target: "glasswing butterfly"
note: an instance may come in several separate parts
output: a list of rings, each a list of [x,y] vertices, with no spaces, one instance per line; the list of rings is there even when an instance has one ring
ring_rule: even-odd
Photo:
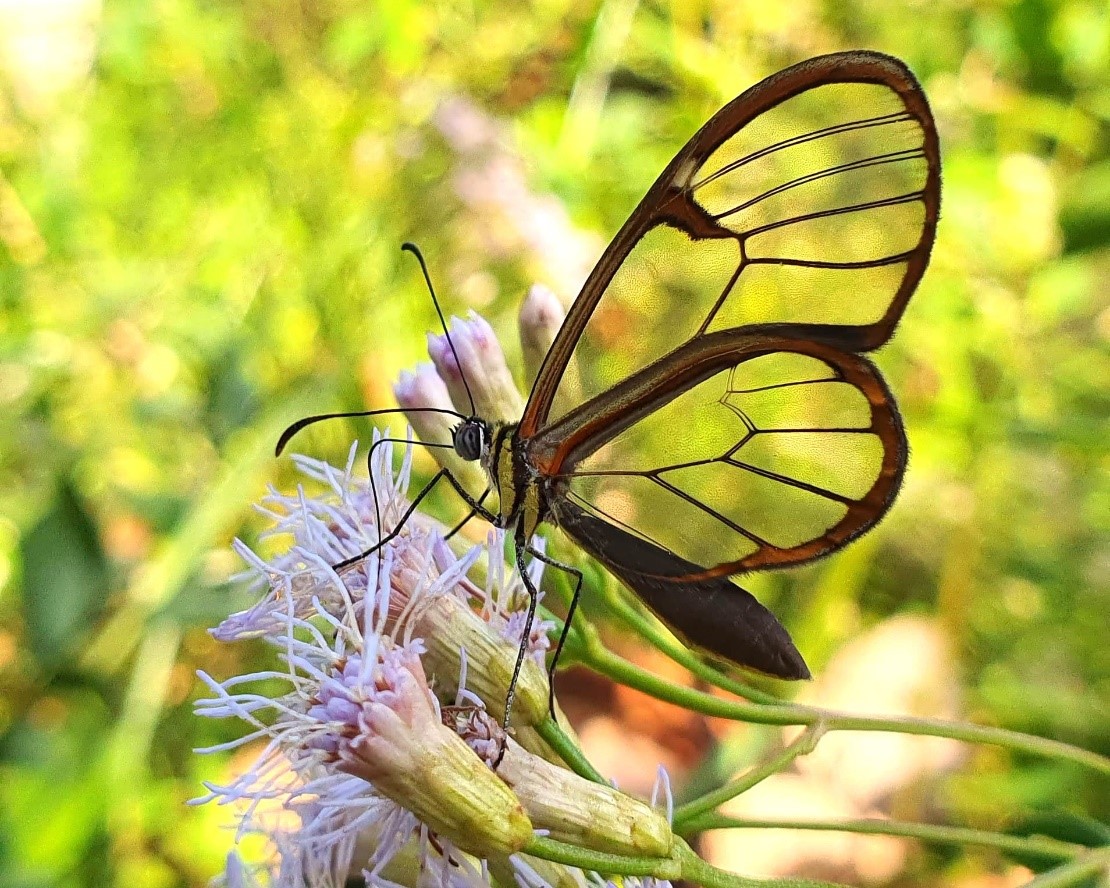
[[[459,415],[450,446],[463,460],[480,461],[490,479],[486,493],[476,499],[444,468],[411,503],[411,510],[444,477],[479,515],[512,532],[533,615],[537,599],[523,564],[526,553],[575,574],[578,582],[565,625],[570,625],[583,575],[531,546],[540,524],[555,524],[628,587],[677,634],[693,646],[741,666],[789,680],[809,677],[806,664],[776,616],[729,578],[744,572],[802,564],[829,554],[872,527],[888,510],[900,486],[907,459],[907,439],[892,395],[876,367],[863,355],[888,341],[927,265],[938,219],[940,192],[938,137],[925,95],[903,62],[876,52],[852,51],[818,57],[787,68],[745,91],[713,116],[677,154],[612,241],[583,286],[545,358],[519,422],[473,415]],[[376,415],[390,410],[308,417],[287,429],[277,449],[305,425],[331,416]],[[496,513],[482,505],[492,489],[500,499]],[[349,567],[369,551],[336,566]]]

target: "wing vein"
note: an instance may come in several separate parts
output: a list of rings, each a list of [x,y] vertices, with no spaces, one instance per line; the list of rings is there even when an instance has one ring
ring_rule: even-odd
[[[749,163],[780,150],[828,136],[886,124],[916,119],[911,113],[903,111],[877,117],[862,119],[834,125],[793,137],[763,148],[733,161],[691,186],[695,190]]]
[[[844,505],[849,506],[858,501],[854,500],[820,487],[742,462],[729,456],[725,461],[729,464],[741,469],[777,482],[803,490]]]
[[[772,222],[745,232],[744,237],[751,237],[772,230],[801,222],[866,210],[912,203],[923,199],[924,192],[920,190],[893,197],[879,199],[858,204],[818,211]]]
[[[748,264],[773,264],[813,268],[846,269],[872,268],[895,264],[909,260],[917,253],[919,246],[910,250],[877,259],[842,262],[780,258],[781,257],[760,257],[747,259]]]
[[[922,147],[881,154],[848,162],[816,171],[781,184],[729,210],[712,216],[715,222],[745,210],[764,200],[803,185],[846,172],[926,157],[923,146]]]
[[[773,549],[778,548],[735,522],[699,501],[673,485],[658,477],[653,477],[652,480],[665,489],[673,493],[689,503],[700,509],[726,526],[740,534],[759,547]]]

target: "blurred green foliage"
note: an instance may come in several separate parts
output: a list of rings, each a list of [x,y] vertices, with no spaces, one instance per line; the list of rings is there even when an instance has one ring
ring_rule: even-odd
[[[480,308],[511,342],[515,307],[528,284],[541,279],[566,297],[675,150],[725,100],[782,66],[836,48],[869,47],[905,58],[930,95],[941,132],[944,166],[943,216],[933,263],[893,343],[879,356],[905,411],[914,452],[905,492],[862,555],[759,581],[756,592],[776,602],[815,667],[861,629],[897,612],[938,613],[958,652],[968,717],[1110,751],[1110,668],[1106,643],[1110,562],[1110,463],[1105,446],[1110,402],[1110,19],[1099,0],[700,2],[379,3],[258,0],[67,0],[0,4],[0,399],[7,419],[0,428],[0,885],[205,885],[229,844],[220,812],[182,806],[230,765],[189,750],[235,736],[236,726],[198,723],[189,713],[196,668],[231,675],[241,654],[219,649],[203,630],[239,604],[221,584],[238,567],[227,542],[259,528],[248,507],[270,481],[289,483],[289,467],[270,458],[280,427],[307,412],[390,405],[389,380],[419,357],[434,315],[414,266],[397,248],[407,238],[423,246],[448,309]],[[1068,809],[1110,815],[1107,787],[1073,768],[979,750],[937,801],[953,819],[994,828],[1021,809]],[[323,429],[301,447],[341,460],[353,429]],[[954,862],[931,857],[929,880]]]

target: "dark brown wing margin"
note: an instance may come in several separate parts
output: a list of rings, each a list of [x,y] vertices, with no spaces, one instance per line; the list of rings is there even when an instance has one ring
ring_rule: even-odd
[[[928,176],[924,192],[925,217],[921,240],[907,257],[907,271],[882,318],[868,325],[770,324],[779,335],[822,341],[846,351],[857,352],[876,348],[889,339],[927,265],[939,211],[939,149],[935,127],[925,98],[913,74],[897,59],[875,52],[853,51],[814,58],[779,72],[741,94],[710,119],[675,157],[627,221],[591,273],[569,313],[538,374],[519,427],[519,436],[528,440],[544,427],[561,379],[587,323],[613,277],[645,232],[664,221],[698,239],[734,236],[695,204],[690,195],[690,176],[729,138],[765,111],[808,89],[831,83],[873,83],[885,85],[899,96],[908,112],[916,118],[924,131]],[[608,412],[599,402],[612,400],[608,393],[589,402]],[[757,332],[747,327],[745,333]]]

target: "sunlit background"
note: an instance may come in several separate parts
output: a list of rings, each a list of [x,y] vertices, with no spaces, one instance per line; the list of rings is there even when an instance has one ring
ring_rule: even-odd
[[[290,465],[271,456],[280,428],[305,413],[391,405],[393,377],[420,358],[435,317],[415,265],[398,246],[418,241],[449,312],[482,311],[516,358],[515,311],[528,284],[541,281],[569,301],[600,251],[674,152],[717,107],[772,71],[818,53],[865,46],[903,57],[921,80],[939,121],[944,171],[942,218],[932,265],[894,341],[878,357],[905,411],[913,454],[905,490],[884,525],[842,554],[813,567],[749,584],[785,619],[819,679],[803,693],[819,705],[941,714],[1027,731],[1110,753],[1108,393],[1110,389],[1110,16],[1099,0],[575,2],[508,3],[326,0],[0,0],[0,580],[0,886],[204,886],[230,846],[226,811],[185,808],[205,778],[222,779],[243,763],[231,757],[196,758],[190,748],[232,738],[239,728],[194,720],[195,669],[231,676],[250,652],[218,646],[204,629],[247,600],[225,581],[240,566],[228,543],[262,529],[249,507],[269,483],[292,484]],[[998,829],[1032,811],[1110,815],[1110,788],[1079,769],[983,748],[873,746],[875,739],[846,734],[828,754],[744,803],[748,816],[854,816],[881,813]],[[565,696],[594,762],[632,788],[649,785],[661,760],[680,787],[706,785],[753,760],[774,733],[709,724],[581,675],[569,677]],[[872,884],[1013,885],[1024,872],[995,854],[835,836],[813,851],[803,835],[714,833],[701,847],[719,863],[753,872],[814,872]],[[306,438],[301,448],[338,461],[369,428],[337,425]],[[675,668],[627,649],[656,670]]]

